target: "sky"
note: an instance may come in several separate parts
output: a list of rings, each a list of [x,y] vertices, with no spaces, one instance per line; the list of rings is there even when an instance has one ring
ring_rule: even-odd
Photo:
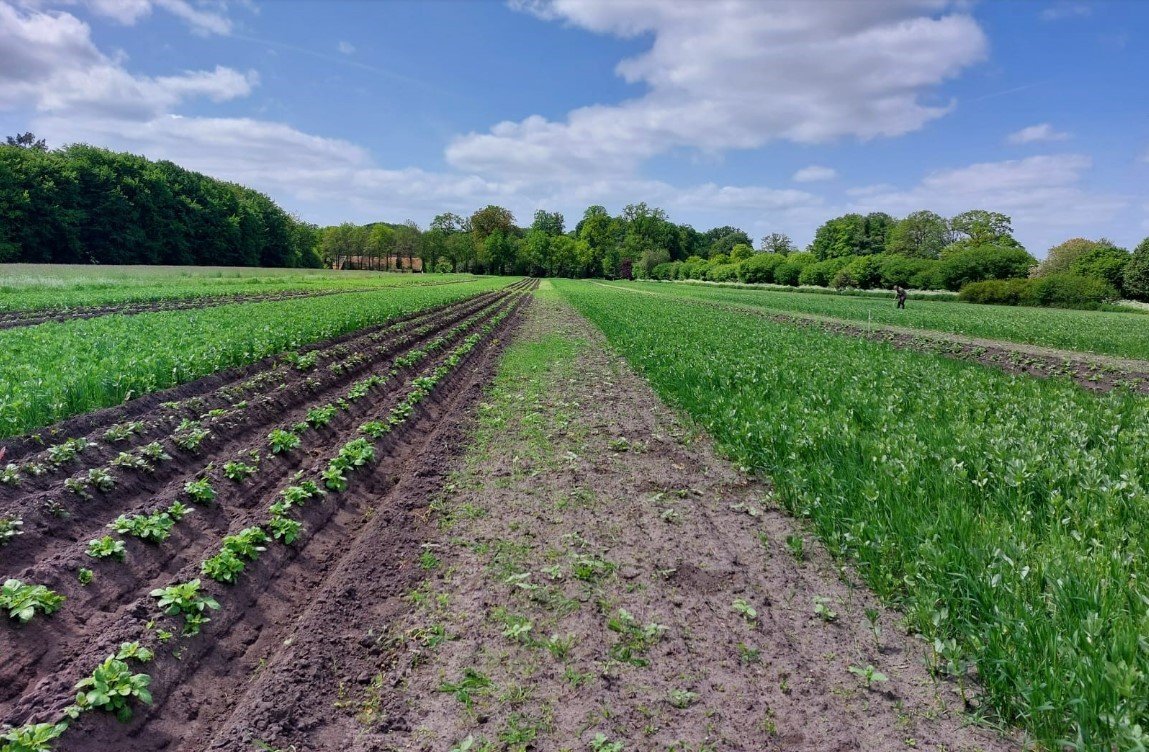
[[[1149,2],[1048,0],[397,0],[0,0],[0,135],[33,131],[52,147],[81,142],[164,160],[261,190],[300,218],[321,225],[413,220],[424,227],[442,211],[466,215],[490,203],[507,207],[526,226],[537,209],[563,212],[569,229],[595,203],[616,214],[627,204],[644,202],[699,230],[731,224],[757,238],[780,231],[804,247],[822,221],[849,212],[884,211],[898,218],[924,208],[948,216],[976,208],[1010,215],[1016,236],[1037,258],[1068,237],[1106,237],[1129,249],[1149,234],[1149,48],[1138,35],[1149,28]]]

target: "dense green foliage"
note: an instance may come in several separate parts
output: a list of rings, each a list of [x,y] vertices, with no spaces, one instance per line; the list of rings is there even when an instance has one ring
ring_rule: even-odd
[[[1149,238],[1146,238],[1138,245],[1123,272],[1123,284],[1126,294],[1135,299],[1142,300],[1149,300]]]
[[[666,296],[641,295],[584,283],[564,282],[558,288],[604,331],[611,343],[672,403],[689,413],[740,463],[771,478],[781,504],[810,520],[832,553],[851,558],[874,591],[903,608],[907,624],[934,646],[933,661],[943,665],[975,665],[989,704],[1007,721],[1025,726],[1049,749],[1139,749],[1149,722],[1149,653],[1144,646],[1149,627],[1149,401],[1120,392],[1096,396],[1064,381],[1035,379],[853,338],[779,324]]]
[[[892,293],[886,298],[819,294],[699,285],[660,285],[653,283],[613,283],[658,294],[665,298],[689,298],[736,306],[747,306],[768,312],[811,314],[865,323],[887,324],[1073,350],[1149,360],[1149,316],[1131,313],[959,305],[928,300],[915,300],[904,310],[895,309]]]
[[[1118,290],[1102,278],[1066,273],[1033,278],[979,281],[968,284],[961,288],[960,299],[967,302],[1008,305],[1049,306],[1069,308],[1099,308],[1102,304],[1116,301],[1119,297]]]
[[[458,284],[410,287],[276,302],[225,305],[197,310],[103,317],[0,331],[0,437],[22,433],[66,417],[117,404],[128,398],[183,383],[209,374],[384,321],[392,317],[435,305],[447,303],[508,284],[506,279],[491,278]]]
[[[201,265],[283,267],[320,266],[315,250],[316,228],[294,219],[262,193],[190,171],[167,161],[152,162],[144,157],[77,144],[56,150],[0,144],[0,262]]]

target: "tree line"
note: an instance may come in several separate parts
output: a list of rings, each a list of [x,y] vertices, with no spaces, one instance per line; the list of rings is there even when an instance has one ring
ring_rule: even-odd
[[[769,233],[756,246],[746,231],[729,225],[701,231],[671,221],[664,210],[643,203],[629,204],[615,216],[599,205],[589,206],[572,228],[560,212],[536,210],[529,226],[519,227],[511,210],[491,204],[463,217],[450,211],[437,215],[425,230],[414,222],[316,227],[291,216],[262,193],[181,168],[175,164],[80,144],[49,151],[44,141],[27,132],[0,144],[0,262],[200,265],[351,268],[562,277],[685,279],[862,288],[902,286],[921,289],[970,290],[967,300],[1031,304],[1103,302],[1121,297],[1149,300],[1149,237],[1131,253],[1107,240],[1073,239],[1054,247],[1040,264],[1013,236],[1010,216],[985,210],[972,210],[947,218],[923,209],[900,219],[882,212],[845,214],[822,223],[808,247],[800,250],[784,233]]]
[[[169,161],[151,161],[143,157],[80,144],[49,151],[44,141],[27,132],[0,144],[0,262],[99,264],[196,265],[287,267],[320,267],[322,262],[316,252],[319,228],[294,218],[263,193],[187,170]]]
[[[1149,300],[1149,238],[1133,254],[1105,239],[1095,241],[1076,238],[1054,247],[1041,264],[1014,238],[1010,216],[976,209],[948,218],[923,209],[899,220],[885,213],[847,214],[824,222],[807,248],[799,249],[785,233],[771,233],[761,238],[757,248],[746,231],[728,225],[704,231],[671,222],[664,211],[639,202],[612,216],[603,206],[590,206],[573,228],[567,229],[562,213],[537,210],[529,227],[519,227],[509,209],[490,204],[465,218],[450,212],[438,215],[425,232],[409,221],[403,225],[343,225],[321,229],[320,253],[327,265],[343,266],[342,259],[355,258],[368,268],[394,268],[405,254],[420,257],[424,270],[562,277],[638,278],[783,284],[847,288],[902,287],[959,291],[978,284],[1012,280],[1011,285],[972,287],[967,299],[982,302],[1045,305],[1101,304],[1122,297]]]

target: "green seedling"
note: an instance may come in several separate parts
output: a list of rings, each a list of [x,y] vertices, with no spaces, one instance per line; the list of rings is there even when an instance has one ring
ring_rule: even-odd
[[[814,597],[814,613],[825,622],[829,623],[836,621],[838,614],[826,605],[831,602],[831,598],[821,597]]]
[[[86,586],[93,581],[94,574],[92,570],[87,568],[79,569],[77,577],[79,582],[82,586]]]
[[[113,558],[118,561],[124,561],[126,556],[126,550],[124,542],[109,536],[105,536],[102,538],[89,541],[86,553],[93,558]]]
[[[216,492],[211,484],[210,479],[205,477],[197,480],[187,482],[184,487],[184,491],[194,503],[205,506],[210,505],[216,496]]]
[[[258,472],[258,467],[239,461],[229,461],[223,465],[224,474],[227,478],[235,482],[241,482],[252,475]]]
[[[489,678],[472,668],[466,668],[461,679],[455,683],[444,682],[439,686],[438,691],[452,694],[470,710],[473,705],[473,695],[478,694],[486,694],[493,685]]]
[[[216,599],[201,593],[201,582],[198,578],[188,582],[154,590],[149,594],[157,599],[159,608],[167,615],[183,615],[185,619],[183,633],[186,637],[198,634],[202,625],[210,621],[205,615],[206,610],[218,610],[220,606]]]
[[[732,604],[732,609],[741,616],[748,622],[754,622],[757,617],[757,610],[744,599],[735,599]]]
[[[203,441],[211,436],[208,429],[199,427],[199,423],[191,422],[195,424],[187,427],[181,426],[180,430],[172,435],[172,442],[178,447],[186,451],[194,453],[198,452]]]
[[[88,484],[101,493],[106,493],[114,489],[116,483],[116,479],[111,473],[101,468],[94,468],[89,470],[87,478]]]
[[[605,734],[600,732],[591,740],[590,745],[592,752],[624,752],[624,746],[622,742],[611,742]]]
[[[867,625],[874,638],[876,648],[880,648],[880,639],[882,632],[882,628],[879,622],[880,618],[880,613],[878,609],[874,608],[866,608],[864,613]]]
[[[300,437],[293,432],[278,429],[271,431],[268,437],[271,452],[274,454],[286,453],[299,447],[301,443]]]
[[[74,713],[91,709],[100,709],[113,713],[119,721],[126,723],[131,719],[132,711],[128,703],[129,698],[136,698],[148,705],[153,701],[148,687],[151,682],[151,677],[145,673],[133,674],[128,664],[111,654],[103,663],[96,667],[91,676],[81,679],[76,686],[79,691],[76,697]]]
[[[63,604],[65,597],[54,592],[42,585],[28,585],[16,579],[7,579],[0,589],[0,609],[7,610],[9,618],[23,624],[31,620],[37,611],[47,615],[54,613]]]
[[[786,540],[786,547],[797,562],[802,562],[805,558],[805,545],[804,540],[801,536],[793,535],[787,535]]]
[[[870,688],[875,683],[882,683],[888,681],[888,677],[884,674],[876,669],[871,664],[863,668],[856,666],[850,666],[847,670],[851,673],[862,678],[865,683],[866,688]]]
[[[274,539],[280,541],[285,544],[289,545],[301,536],[303,527],[301,522],[280,516],[276,516],[269,521],[268,526]]]
[[[2,546],[23,533],[22,529],[23,523],[19,517],[9,515],[0,518],[0,546]]]
[[[30,724],[22,727],[9,729],[0,736],[0,742],[5,742],[0,748],[4,752],[50,752],[53,742],[61,736],[68,727],[66,722],[52,724],[48,723]]]
[[[671,704],[675,707],[681,709],[685,709],[694,703],[697,699],[698,695],[692,691],[679,689],[670,690],[669,696]]]

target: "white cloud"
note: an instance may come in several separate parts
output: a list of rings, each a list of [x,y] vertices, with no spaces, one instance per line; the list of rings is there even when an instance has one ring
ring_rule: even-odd
[[[597,104],[575,109],[560,123],[535,115],[518,122],[500,122],[487,133],[472,133],[456,139],[447,149],[447,161],[459,168],[509,176],[528,176],[557,171],[584,175],[632,172],[647,158],[681,146],[707,152],[755,148],[777,139],[816,144],[846,137],[864,139],[908,133],[947,113],[954,104],[932,98],[934,87],[986,57],[987,40],[976,22],[968,15],[944,12],[952,5],[946,0],[888,0],[884,2],[834,2],[726,0],[718,10],[713,3],[654,0],[521,0],[514,5],[538,15],[600,33],[627,36],[648,32],[654,36],[649,51],[618,63],[617,71],[627,82],[646,85],[646,94],[619,104]]]
[[[225,35],[232,31],[232,23],[226,15],[227,2],[219,1],[209,4],[220,10],[215,11],[202,7],[208,4],[201,1],[197,4],[184,0],[23,0],[23,5],[36,8],[66,5],[83,5],[99,16],[110,19],[124,25],[132,25],[151,14],[156,7],[165,10],[187,22],[194,31],[206,34],[211,33]]]
[[[796,171],[791,179],[796,182],[812,182],[832,180],[838,176],[837,172],[832,168],[822,166],[812,165]]]
[[[341,53],[345,55],[349,55],[353,54],[356,50],[355,46],[350,43],[346,41],[340,40],[337,45],[337,50]]]
[[[1086,17],[1092,14],[1092,8],[1088,3],[1082,2],[1063,2],[1054,3],[1043,9],[1040,15],[1042,20],[1051,21],[1061,20],[1072,18]]]
[[[28,106],[45,113],[67,113],[74,117],[99,115],[138,119],[157,116],[191,97],[202,97],[222,101],[247,96],[259,80],[254,72],[243,73],[219,65],[213,71],[185,71],[176,75],[154,77],[133,75],[123,67],[122,61],[105,56],[92,42],[89,26],[70,14],[53,11],[22,11],[0,1],[0,108]]]
[[[1048,123],[1044,123],[1027,127],[1010,134],[1007,139],[1010,144],[1024,144],[1036,142],[1061,141],[1071,138],[1069,133],[1055,131],[1052,125]]]
[[[854,197],[849,209],[858,212],[885,211],[897,217],[919,209],[929,209],[946,216],[977,208],[1000,212],[1012,217],[1015,236],[1039,257],[1044,250],[1071,235],[1089,236],[1106,234],[1108,223],[1130,203],[1128,197],[1087,192],[1082,185],[1084,176],[1092,166],[1092,159],[1080,153],[1029,157],[1025,159],[975,164],[960,168],[930,172],[914,187],[904,190],[875,191]]]

